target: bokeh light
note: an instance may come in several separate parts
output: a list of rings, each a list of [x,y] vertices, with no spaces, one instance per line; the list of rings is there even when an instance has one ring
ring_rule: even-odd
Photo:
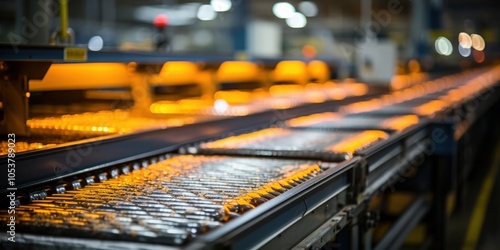
[[[291,17],[286,19],[286,23],[289,27],[294,28],[302,28],[306,26],[307,22],[307,21],[306,17],[302,14],[298,12],[297,12]]]
[[[313,2],[309,1],[304,1],[300,3],[299,3],[298,7],[299,7],[300,12],[304,14],[307,17],[312,17],[317,15],[318,11],[317,5]]]
[[[459,33],[458,40],[461,47],[465,49],[470,49],[472,45],[472,41],[471,36],[464,32],[460,32],[462,33]]]
[[[229,10],[232,6],[232,2],[229,0],[211,0],[210,4],[213,8],[215,11],[220,12],[225,12]]]
[[[154,18],[153,22],[156,27],[160,28],[164,27],[168,25],[168,19],[167,15],[163,14],[159,14]]]
[[[217,14],[211,5],[209,5],[205,4],[200,6],[197,13],[197,18],[203,21],[207,21],[214,20],[217,16]]]
[[[463,47],[460,43],[458,46],[458,50],[461,56],[466,57],[468,57],[471,53],[471,49],[470,47],[468,48]]]
[[[477,50],[479,51],[483,51],[485,47],[485,42],[482,36],[481,36],[477,34],[473,34],[471,35],[472,43],[472,47]]]
[[[485,54],[484,51],[475,50],[472,52],[474,60],[478,63],[480,63],[484,62],[485,58]]]
[[[273,5],[272,11],[273,13],[276,17],[284,19],[293,17],[295,12],[295,8],[290,3],[286,2],[278,2]]]
[[[219,99],[217,100],[215,100],[213,108],[218,113],[222,113],[226,112],[229,107],[229,105],[225,100]]]
[[[449,56],[453,52],[453,48],[451,43],[447,38],[440,36],[442,37],[438,37],[435,42],[435,48],[437,53],[441,55]]]
[[[94,36],[89,40],[88,45],[89,50],[94,51],[100,51],[103,47],[103,42],[104,44],[102,37],[98,36]]]

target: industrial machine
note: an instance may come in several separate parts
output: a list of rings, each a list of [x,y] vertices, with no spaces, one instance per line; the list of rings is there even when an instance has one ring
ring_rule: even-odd
[[[483,122],[494,107],[498,107],[500,67],[489,67],[406,85],[396,90],[373,90],[363,84],[350,81],[341,82],[325,78],[326,66],[319,62],[280,61],[271,73],[253,62],[218,61],[208,58],[167,58],[161,55],[86,51],[86,62],[64,62],[65,47],[20,47],[16,55],[8,47],[0,47],[2,107],[3,111],[2,131],[5,140],[2,144],[0,163],[15,172],[0,181],[2,189],[0,222],[10,227],[0,233],[0,243],[4,248],[67,249],[317,249],[324,247],[339,249],[392,249],[401,246],[414,227],[425,227],[422,245],[445,249],[446,221],[450,195],[460,196],[464,177],[470,169],[457,161],[465,136],[478,132],[470,128]],[[399,189],[402,181],[408,194],[400,209],[386,220],[380,200],[391,199],[390,188]],[[65,100],[61,93],[79,95],[81,99]],[[34,103],[29,99],[37,95],[45,97]],[[210,63],[221,66],[214,68],[206,67]]]

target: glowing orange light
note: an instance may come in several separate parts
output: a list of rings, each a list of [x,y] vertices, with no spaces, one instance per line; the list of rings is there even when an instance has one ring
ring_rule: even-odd
[[[216,73],[216,78],[218,82],[228,82],[243,81],[241,82],[250,81],[261,81],[262,79],[263,73],[259,67],[255,63],[244,61],[227,61],[222,63]]]
[[[410,79],[408,75],[396,75],[392,77],[391,82],[391,86],[393,90],[398,90],[409,86],[410,84]]]
[[[250,102],[252,98],[252,94],[251,92],[247,92],[235,90],[231,90],[233,91],[217,91],[214,96],[215,99],[221,99],[226,101],[227,103],[232,104],[239,104],[246,103]]]
[[[355,96],[360,96],[364,95],[368,93],[368,87],[366,84],[362,83],[344,83],[340,84],[337,84],[337,86],[344,88],[347,92]]]
[[[378,109],[382,107],[382,103],[380,99],[376,98],[369,100],[355,103],[344,106],[339,109],[342,113],[358,113],[372,111]]]
[[[277,64],[275,69],[273,78],[274,82],[279,83],[285,83],[287,84],[292,83],[300,85],[304,85],[308,83],[310,77],[307,69],[307,65],[301,61],[282,61]]]
[[[417,60],[413,59],[408,62],[408,64],[409,72],[412,73],[416,73],[420,72],[421,69],[420,64]]]
[[[382,131],[374,130],[368,130],[349,137],[330,147],[327,149],[336,152],[344,152],[352,154],[357,150],[367,146],[379,140],[388,138],[388,134]]]
[[[240,135],[227,137],[216,141],[201,144],[201,148],[234,148],[243,146],[247,144],[251,144],[256,142],[270,138],[284,137],[289,135],[292,132],[278,128],[269,128],[249,133]]]
[[[417,124],[419,120],[418,116],[414,115],[407,115],[405,116],[401,116],[387,119],[381,123],[381,127],[388,128],[394,130],[400,131],[412,125]]]
[[[30,80],[30,91],[62,90],[79,89],[93,89],[107,87],[129,87],[131,83],[130,75],[125,64],[119,63],[75,63],[73,64],[52,64],[46,74],[43,80]]]
[[[224,209],[227,213],[234,212],[235,207],[244,206],[250,209],[252,209],[256,206],[260,205],[260,201],[257,200],[265,197],[269,197],[269,194],[277,191],[275,190],[286,190],[292,187],[295,183],[299,183],[315,175],[321,171],[320,167],[315,164],[304,164],[299,167],[301,168],[294,171],[289,172],[281,178],[258,188],[253,189],[246,193],[231,199],[231,200],[224,203]],[[268,199],[262,199],[265,201]]]
[[[159,76],[161,78],[152,84],[174,84],[199,83],[199,79],[201,71],[199,65],[193,62],[181,61],[171,61],[164,63],[161,70]]]
[[[275,85],[270,88],[269,91],[270,95],[276,97],[280,97],[292,94],[301,94],[304,88],[303,86],[291,84],[288,84],[284,85]]]
[[[302,49],[302,53],[305,58],[309,60],[315,58],[317,54],[316,48],[314,46],[310,45],[304,45]]]
[[[317,60],[312,60],[314,61],[309,62],[307,66],[309,74],[310,74],[311,81],[319,83],[323,83],[329,80],[330,80],[330,70],[328,66],[325,62]]]
[[[335,89],[328,91],[329,97],[333,100],[341,100],[346,98],[347,96],[347,91],[345,89],[341,88],[335,88]]]
[[[324,89],[323,88],[323,84],[310,83],[306,85],[305,89],[305,93],[307,101],[313,103],[321,103],[327,100],[327,96]]]
[[[428,102],[419,106],[414,109],[417,114],[426,116],[434,114],[436,112],[441,110],[447,106],[447,103],[443,101],[439,100],[434,100],[429,102]]]
[[[295,118],[288,121],[286,123],[287,126],[296,127],[300,127],[307,126],[320,123],[322,122],[336,120],[341,119],[342,115],[336,113],[330,112],[324,112],[326,113],[321,113],[305,116]]]

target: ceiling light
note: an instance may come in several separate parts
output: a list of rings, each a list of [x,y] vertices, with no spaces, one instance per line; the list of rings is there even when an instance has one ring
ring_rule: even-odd
[[[232,2],[229,0],[211,0],[210,5],[214,8],[212,9],[218,12],[224,12],[229,10],[232,6]]]
[[[302,14],[298,12],[297,12],[291,17],[286,19],[286,23],[289,27],[294,28],[303,28],[307,24],[307,20],[305,16]]]
[[[98,36],[94,36],[89,40],[88,45],[89,50],[94,51],[100,51],[103,47],[103,41],[102,37]]]
[[[216,13],[211,5],[207,5],[207,4],[205,5],[201,5],[198,10],[197,14],[197,18],[203,21],[208,21],[213,20],[217,17],[217,13]]]
[[[453,48],[451,43],[447,38],[440,36],[442,37],[438,37],[435,42],[435,48],[437,53],[441,55],[449,56],[453,52]]]
[[[298,4],[300,5],[298,6],[301,13],[308,17],[312,17],[317,15],[318,11],[317,5],[313,2],[309,1],[304,1]]]
[[[289,18],[293,16],[295,12],[295,8],[289,3],[287,2],[279,2],[274,4],[272,10],[274,14],[276,17],[284,19]]]

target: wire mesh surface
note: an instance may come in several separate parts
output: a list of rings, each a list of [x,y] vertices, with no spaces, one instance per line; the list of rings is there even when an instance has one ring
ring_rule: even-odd
[[[289,127],[302,128],[315,128],[333,130],[363,130],[374,129],[394,131],[399,131],[418,123],[419,119],[416,115],[391,116],[387,117],[361,116],[358,115],[354,116],[343,116],[335,113],[328,112],[322,113],[305,116],[292,119],[286,122],[285,125]]]
[[[107,111],[91,112],[42,118],[33,118],[27,121],[27,125],[30,130],[30,136],[17,138],[16,152],[21,152],[35,150],[53,146],[63,143],[93,138],[101,136],[126,134],[137,132],[142,130],[159,129],[177,127],[197,122],[209,118],[205,117],[176,115],[169,115],[146,117],[134,116],[131,111],[123,110]],[[6,141],[2,141],[0,145],[0,156],[8,153],[8,146]]]
[[[254,132],[230,137],[210,142],[200,144],[198,150],[205,154],[231,154],[254,155],[279,156],[285,157],[318,159],[337,162],[346,160],[357,150],[369,146],[377,141],[388,138],[388,133],[378,130],[368,130],[355,132],[347,131],[302,130],[283,128],[269,128]]]
[[[18,141],[17,140],[15,144],[13,143],[12,142],[10,146],[8,142],[9,141],[2,141],[0,145],[0,156],[3,155],[7,155],[12,144],[14,147],[14,152],[22,152],[32,150],[42,149],[43,148],[56,145],[57,144],[47,144],[36,142]]]
[[[82,188],[55,193],[51,195],[39,195],[30,203],[16,208],[16,233],[31,233],[45,235],[57,235],[101,239],[135,241],[173,245],[181,245],[193,238],[223,224],[311,178],[321,171],[319,162],[290,160],[259,159],[243,157],[201,156],[184,155],[170,158],[129,173],[133,169],[125,167],[121,170],[122,174],[113,179],[87,185]],[[7,223],[10,215],[4,210],[1,214],[1,223]]]

